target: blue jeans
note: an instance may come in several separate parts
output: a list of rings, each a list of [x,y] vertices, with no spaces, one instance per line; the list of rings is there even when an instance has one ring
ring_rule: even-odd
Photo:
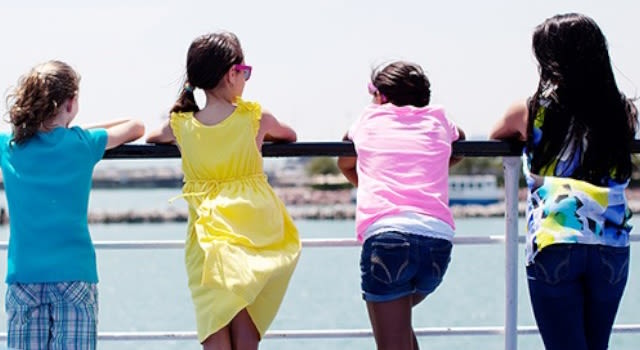
[[[441,282],[449,264],[453,244],[447,240],[397,232],[384,232],[373,236],[365,240],[362,249],[360,265],[361,269],[361,284],[364,300],[375,302],[385,302],[401,298],[408,295],[416,294],[422,296],[426,296],[434,291]]]
[[[627,281],[629,265],[630,247],[613,247],[597,245],[575,244],[556,244],[544,248],[535,258],[534,263],[526,267],[531,302],[538,327],[547,350],[592,350],[607,349],[611,331],[619,304]]]

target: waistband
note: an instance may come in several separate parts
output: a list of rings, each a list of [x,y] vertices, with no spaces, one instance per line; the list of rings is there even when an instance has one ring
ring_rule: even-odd
[[[253,174],[235,177],[224,179],[190,179],[185,177],[184,184],[214,184],[214,185],[227,183],[238,182],[249,180],[263,179],[266,180],[267,176],[263,173],[256,173],[258,174]]]
[[[182,198],[194,196],[198,196],[206,194],[220,185],[237,182],[240,182],[250,180],[267,180],[266,174],[262,173],[253,174],[224,179],[189,179],[185,177],[183,183],[186,185],[204,185],[212,187],[205,191],[193,192],[184,192],[181,194],[171,198],[168,202],[172,202],[177,199]]]

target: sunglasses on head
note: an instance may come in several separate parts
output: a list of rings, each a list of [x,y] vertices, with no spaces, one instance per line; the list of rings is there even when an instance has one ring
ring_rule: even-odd
[[[369,82],[368,85],[368,93],[375,97],[376,96],[380,96],[381,101],[382,103],[386,103],[387,101],[387,97],[380,93],[380,92],[376,86],[373,83]]]
[[[236,64],[234,67],[235,70],[239,72],[242,72],[244,76],[244,80],[246,81],[250,79],[252,71],[252,66],[240,64]]]

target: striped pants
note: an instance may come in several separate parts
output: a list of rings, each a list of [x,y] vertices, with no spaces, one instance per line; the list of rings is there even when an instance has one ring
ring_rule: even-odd
[[[61,282],[57,283],[40,283],[28,284],[14,283],[8,285],[5,302],[8,323],[7,328],[8,336],[7,345],[9,349],[40,350],[52,350],[95,349],[97,341],[97,328],[98,298],[97,287],[96,283],[78,282]]]

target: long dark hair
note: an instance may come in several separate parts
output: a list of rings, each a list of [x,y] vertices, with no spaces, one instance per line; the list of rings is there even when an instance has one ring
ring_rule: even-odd
[[[410,105],[418,107],[422,107],[428,105],[430,101],[430,82],[419,65],[412,63],[400,61],[395,61],[381,68],[379,67],[372,72],[371,81],[381,94],[385,96],[389,102],[397,106],[401,106]]]
[[[186,65],[186,78],[185,85],[182,89],[178,98],[170,112],[197,112],[199,109],[196,103],[193,89],[196,88],[207,90],[215,88],[233,65],[242,63],[244,59],[244,55],[238,38],[233,33],[227,32],[221,32],[207,34],[197,37],[191,44],[188,50]]]
[[[571,13],[551,17],[535,28],[533,39],[533,51],[538,62],[540,79],[537,90],[529,101],[528,148],[532,156],[532,172],[537,173],[542,169],[551,165],[562,155],[580,157],[577,161],[578,166],[570,176],[598,185],[606,184],[608,178],[622,183],[629,178],[632,170],[631,157],[631,148],[637,126],[637,112],[633,102],[620,92],[616,84],[608,52],[606,39],[595,21],[587,16]],[[544,121],[541,128],[543,137],[534,145],[534,122],[540,108],[544,108]],[[585,149],[575,152],[570,148],[577,145],[586,145]]]
[[[8,112],[13,131],[12,143],[21,144],[33,137],[46,122],[57,115],[64,102],[76,96],[78,92],[80,77],[71,66],[63,62],[52,60],[35,66],[26,74],[21,77],[16,87],[7,97]]]

